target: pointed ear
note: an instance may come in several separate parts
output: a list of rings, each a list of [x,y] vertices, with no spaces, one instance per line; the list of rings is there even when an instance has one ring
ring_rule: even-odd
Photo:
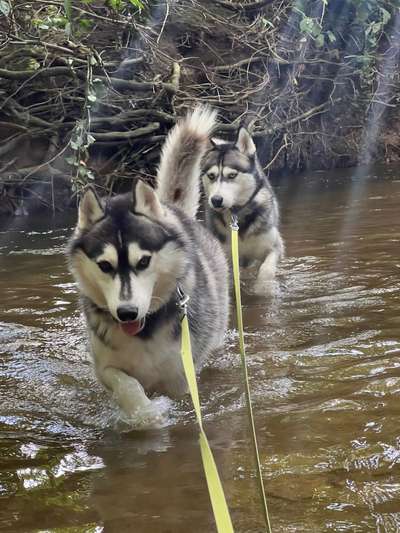
[[[235,146],[240,152],[247,156],[253,156],[256,152],[256,147],[252,138],[248,130],[244,127],[240,127],[239,129]]]
[[[154,189],[141,180],[137,179],[134,183],[133,188],[133,211],[150,217],[158,219],[162,217],[163,213],[163,209]]]
[[[86,187],[82,196],[79,204],[78,221],[78,228],[81,230],[89,229],[91,227],[99,220],[104,216],[104,210],[98,197],[93,187],[89,186]]]

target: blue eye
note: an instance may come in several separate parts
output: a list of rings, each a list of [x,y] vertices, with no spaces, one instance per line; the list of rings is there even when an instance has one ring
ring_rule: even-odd
[[[98,267],[105,273],[112,273],[114,270],[113,266],[107,261],[101,261],[97,263]]]
[[[136,269],[141,270],[142,270],[146,269],[149,265],[151,260],[151,256],[149,255],[145,255],[139,260],[136,266]]]

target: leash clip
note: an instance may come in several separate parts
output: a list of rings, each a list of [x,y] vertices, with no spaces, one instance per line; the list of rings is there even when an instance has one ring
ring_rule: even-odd
[[[187,313],[187,305],[190,298],[188,294],[187,296],[180,287],[181,286],[177,286],[178,301],[177,304],[181,309],[182,310],[184,315],[188,314]]]
[[[238,221],[238,217],[236,214],[232,213],[231,214],[231,229],[235,231],[238,231],[239,229]]]

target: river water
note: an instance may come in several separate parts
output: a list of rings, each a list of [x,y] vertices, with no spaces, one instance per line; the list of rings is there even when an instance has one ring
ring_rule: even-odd
[[[319,173],[299,179],[281,180],[276,188],[282,207],[282,230],[287,249],[274,298],[256,298],[244,289],[244,313],[251,385],[266,490],[274,532],[374,531],[400,532],[400,168],[372,170],[368,175],[362,171]],[[77,293],[62,252],[73,224],[72,220],[18,218],[4,223],[0,238],[0,531],[184,533],[215,531],[201,463],[192,409],[187,400],[173,404],[169,424],[162,430],[135,432],[121,422],[116,406],[95,379],[87,353],[84,326],[77,304]],[[263,532],[263,528],[247,422],[235,330],[231,328],[224,351],[214,356],[200,377],[200,390],[207,431],[223,481],[236,532]]]

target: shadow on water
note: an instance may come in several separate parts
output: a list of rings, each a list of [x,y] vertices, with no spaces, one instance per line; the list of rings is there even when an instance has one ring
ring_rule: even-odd
[[[300,180],[281,180],[276,188],[282,205],[283,231],[287,248],[275,297],[269,300],[244,294],[249,366],[267,493],[274,532],[305,531],[393,532],[400,530],[400,434],[398,430],[400,379],[400,335],[399,330],[400,270],[398,209],[400,198],[400,174],[398,169],[378,169],[365,178],[362,197],[355,197],[351,172],[318,173]],[[169,426],[157,431],[138,433],[123,425],[115,405],[95,379],[88,357],[83,323],[77,304],[77,294],[62,253],[73,223],[70,219],[50,221],[21,219],[0,234],[0,286],[2,301],[0,316],[0,531],[80,531],[197,532],[212,531],[214,526],[198,448],[192,410],[187,400],[173,405]],[[262,532],[262,515],[259,507],[243,397],[236,333],[230,330],[224,352],[215,355],[201,375],[200,387],[207,430],[224,482],[236,532]]]

